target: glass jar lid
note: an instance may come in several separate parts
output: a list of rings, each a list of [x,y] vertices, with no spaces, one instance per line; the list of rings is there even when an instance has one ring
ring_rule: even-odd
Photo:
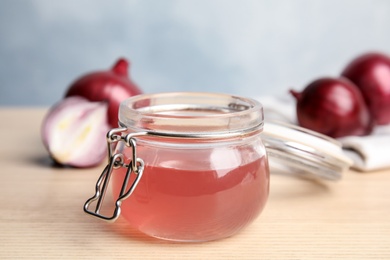
[[[145,132],[149,135],[164,137],[199,138],[204,139],[210,138],[214,139],[236,137],[244,135],[262,132],[261,135],[268,154],[271,173],[280,173],[312,178],[320,178],[332,180],[337,180],[341,178],[342,173],[352,165],[352,161],[343,154],[340,143],[336,140],[316,132],[286,123],[271,121],[264,122],[262,105],[254,99],[228,95],[229,94],[193,92],[176,92],[170,93],[145,94],[132,97],[121,103],[119,111],[119,124],[133,132]]]
[[[343,153],[341,145],[337,140],[313,131],[297,126],[280,122],[270,122],[266,121],[261,135],[269,156],[269,162],[272,173],[277,173],[297,175],[301,177],[312,178],[319,178],[331,180],[337,180],[341,178],[343,172],[348,169],[352,165],[352,161]]]

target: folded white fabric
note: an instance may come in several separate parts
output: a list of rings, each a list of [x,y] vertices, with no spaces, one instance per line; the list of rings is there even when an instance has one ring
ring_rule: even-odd
[[[361,137],[355,136],[351,136],[337,139],[342,143],[344,153],[354,161],[353,168],[362,171],[372,171],[386,168],[390,168],[390,126],[377,126],[371,135]],[[293,97],[286,95],[285,96],[273,97],[257,97],[256,99],[262,103],[264,110],[265,120],[273,120],[282,121],[293,124],[297,124],[295,106],[296,102]]]

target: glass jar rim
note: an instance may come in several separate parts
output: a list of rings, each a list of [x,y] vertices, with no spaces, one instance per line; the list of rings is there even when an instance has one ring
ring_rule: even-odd
[[[262,131],[264,121],[263,108],[261,104],[256,100],[249,98],[220,93],[198,92],[167,92],[165,93],[143,94],[131,97],[121,102],[119,110],[119,126],[128,128],[131,132],[146,132],[147,134],[168,137],[197,138],[221,138],[234,137],[256,133]]]

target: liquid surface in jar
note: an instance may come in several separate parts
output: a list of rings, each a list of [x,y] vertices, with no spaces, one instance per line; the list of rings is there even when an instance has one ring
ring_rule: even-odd
[[[248,148],[234,149],[216,149],[202,152],[189,150],[177,151],[168,150],[164,151],[150,151],[139,148],[138,157],[143,158],[145,162],[145,167],[143,175],[133,194],[122,204],[122,214],[133,227],[148,235],[164,239],[180,241],[204,241],[218,239],[233,235],[256,218],[263,208],[266,202],[269,190],[269,176],[268,163],[265,156],[251,158],[252,151]],[[126,170],[122,168],[113,173],[113,188],[115,197],[119,193]]]

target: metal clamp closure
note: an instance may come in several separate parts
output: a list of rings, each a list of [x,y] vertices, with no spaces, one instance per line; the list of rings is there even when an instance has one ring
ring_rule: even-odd
[[[136,143],[135,136],[145,135],[145,133],[131,133],[123,136],[122,133],[128,129],[123,127],[110,130],[107,134],[108,156],[108,163],[96,183],[94,196],[87,200],[84,206],[84,212],[109,222],[115,221],[119,216],[121,212],[121,203],[131,195],[141,178],[144,170],[144,162],[141,158],[137,158],[136,147]],[[118,198],[116,199],[114,213],[110,216],[106,216],[100,213],[106,193],[110,179],[114,169],[118,169],[122,167],[127,168],[125,177]],[[124,155],[121,153],[114,153],[114,144],[121,141],[124,142],[126,146],[132,148],[132,159],[130,163],[126,165]],[[133,172],[136,175],[134,180],[128,188],[130,177]],[[95,209],[92,212],[89,208],[93,202],[97,201]]]

